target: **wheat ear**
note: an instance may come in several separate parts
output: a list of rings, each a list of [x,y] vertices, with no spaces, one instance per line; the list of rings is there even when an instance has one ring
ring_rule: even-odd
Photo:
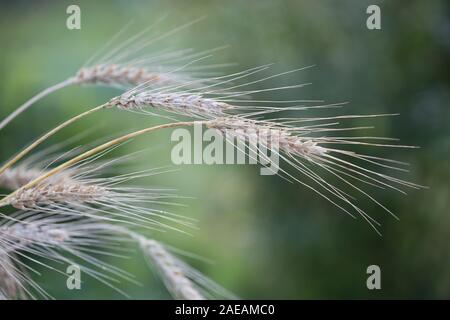
[[[73,83],[78,84],[102,84],[116,86],[114,85],[136,86],[145,83],[151,83],[161,85],[166,85],[175,81],[176,77],[169,74],[164,73],[150,72],[147,68],[139,67],[134,67],[129,65],[109,64],[100,64],[89,67],[85,67],[79,70],[73,80]],[[179,82],[182,79],[181,76]]]
[[[9,204],[18,209],[25,210],[35,208],[39,208],[39,205],[47,205],[60,202],[65,203],[77,202],[82,203],[88,203],[97,201],[99,198],[103,198],[107,192],[106,188],[95,185],[87,185],[80,183],[71,182],[67,183],[48,184],[24,190],[18,192],[9,200]]]
[[[228,111],[234,108],[232,105],[212,99],[204,98],[201,94],[183,93],[169,93],[153,92],[155,93],[144,92],[136,94],[130,92],[121,95],[110,100],[107,104],[110,107],[116,107],[123,110],[132,111],[145,111],[148,107],[178,114],[199,118],[213,118],[226,116]]]
[[[166,250],[163,245],[158,242],[157,241],[140,236],[136,236],[138,242],[146,258],[150,259],[150,263],[156,267],[170,293],[177,299],[188,300],[205,300],[205,298],[199,291],[194,283],[189,278],[180,262]]]
[[[20,166],[19,167],[11,168],[4,171],[0,176],[0,187],[5,189],[14,190],[22,186],[36,178],[42,175],[42,170],[33,168],[28,168]]]
[[[15,299],[24,298],[24,292],[16,270],[10,257],[5,251],[0,250],[0,300],[10,300]]]
[[[195,220],[156,208],[146,207],[150,203],[156,206],[161,204],[170,205],[170,199],[176,197],[170,193],[162,193],[160,188],[155,190],[139,187],[121,187],[120,183],[134,179],[152,175],[154,173],[139,172],[116,177],[98,178],[81,178],[76,176],[72,177],[63,171],[61,180],[57,177],[61,174],[55,174],[43,183],[36,186],[17,192],[6,202],[15,208],[41,214],[63,215],[79,217],[88,217],[100,220],[126,224],[142,226],[149,229],[164,230],[171,229],[177,231],[186,232],[173,225],[191,228],[195,227]]]

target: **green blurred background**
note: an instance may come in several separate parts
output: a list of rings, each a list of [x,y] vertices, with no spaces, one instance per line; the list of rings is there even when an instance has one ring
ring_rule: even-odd
[[[285,77],[269,80],[265,87],[308,82],[314,83],[304,88],[265,96],[289,99],[321,99],[331,103],[348,101],[345,113],[401,113],[401,116],[374,120],[376,135],[399,137],[402,143],[422,146],[416,150],[380,150],[377,155],[391,157],[411,163],[411,172],[405,178],[429,186],[429,190],[413,191],[407,196],[391,192],[377,193],[377,197],[401,218],[399,222],[369,203],[363,207],[383,224],[381,238],[365,223],[340,213],[338,209],[299,185],[289,183],[275,176],[260,176],[256,166],[183,166],[176,172],[148,178],[142,183],[176,188],[180,194],[194,198],[183,201],[187,207],[173,209],[178,213],[198,218],[199,228],[192,237],[172,232],[152,235],[176,247],[209,258],[213,263],[187,259],[191,264],[223,286],[242,298],[308,299],[313,298],[450,298],[450,292],[450,160],[449,64],[450,36],[449,6],[447,1],[224,1],[60,1],[28,1],[0,2],[0,72],[2,79],[0,90],[0,114],[2,118],[38,91],[70,76],[104,43],[133,18],[135,30],[141,30],[163,15],[168,15],[162,24],[165,31],[202,16],[206,19],[167,39],[156,48],[193,48],[204,50],[226,45],[231,47],[214,55],[209,63],[237,63],[221,72],[230,73],[273,62],[277,63],[269,72],[274,73],[314,64],[314,68]],[[34,138],[68,117],[101,103],[119,92],[113,89],[75,86],[48,96],[0,132],[0,158],[2,162]],[[100,138],[164,121],[117,111],[93,116],[66,129],[48,142],[46,146],[62,141],[89,129],[81,144]],[[116,265],[134,274],[143,286],[124,282],[118,286],[136,299],[170,298],[159,279],[148,269],[143,258],[136,252],[130,252],[130,259],[110,260]],[[56,298],[119,299],[124,297],[94,280],[87,280],[80,291],[67,291],[63,277],[43,268],[43,276],[34,278]],[[170,165],[169,131],[135,140],[118,150],[119,155],[146,148],[135,166],[142,168]],[[382,29],[374,31],[366,29],[366,7],[371,4],[380,5],[382,13]],[[366,287],[366,267],[372,264],[380,265],[382,273],[382,289],[370,291]],[[82,30],[66,29],[66,7],[71,4],[79,4],[82,14]]]

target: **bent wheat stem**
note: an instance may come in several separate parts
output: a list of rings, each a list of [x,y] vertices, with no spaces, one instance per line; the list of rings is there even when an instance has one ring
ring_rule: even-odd
[[[36,140],[27,147],[25,148],[12,158],[0,168],[0,176],[4,172],[10,167],[16,163],[36,147],[43,142],[60,130],[64,128],[74,122],[99,110],[107,106],[104,104],[91,109],[67,120],[51,130]]]
[[[201,121],[193,121],[189,122],[179,122],[166,124],[150,127],[137,131],[127,134],[115,139],[109,141],[101,145],[91,149],[65,162],[51,170],[47,172],[8,195],[0,200],[0,207],[8,205],[8,201],[14,196],[18,193],[35,186],[46,179],[63,170],[89,157],[109,148],[124,142],[141,135],[147,133],[161,129],[185,126],[192,126],[197,123],[197,124],[201,124],[206,123]]]

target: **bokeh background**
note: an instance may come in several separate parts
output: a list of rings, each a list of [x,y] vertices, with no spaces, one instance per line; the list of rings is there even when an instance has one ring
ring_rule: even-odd
[[[276,62],[270,72],[274,73],[315,64],[314,68],[268,81],[265,87],[312,82],[308,87],[275,94],[284,99],[320,99],[330,103],[348,101],[345,113],[401,113],[399,117],[377,119],[363,124],[375,124],[375,134],[400,138],[402,143],[422,146],[416,150],[380,150],[378,154],[411,163],[411,172],[404,177],[431,188],[427,190],[413,191],[407,196],[391,192],[377,193],[377,197],[401,218],[397,221],[370,203],[364,204],[368,212],[382,223],[380,238],[362,219],[354,220],[300,185],[288,183],[276,176],[260,176],[256,166],[216,166],[196,165],[177,167],[178,171],[148,178],[140,183],[176,188],[181,195],[193,197],[184,201],[186,207],[174,208],[175,212],[197,218],[199,228],[189,236],[173,232],[151,235],[177,248],[209,258],[211,263],[194,259],[186,259],[206,275],[242,298],[310,299],[315,298],[420,298],[450,298],[450,111],[450,82],[449,69],[450,35],[449,4],[445,1],[259,1],[2,1],[0,9],[0,116],[4,117],[36,92],[70,76],[103,44],[129,21],[134,20],[134,30],[142,30],[161,16],[168,15],[162,24],[165,31],[202,16],[204,20],[173,36],[149,51],[167,47],[205,50],[229,44],[229,49],[218,52],[208,63],[237,63],[220,72],[231,73],[255,66]],[[44,99],[0,132],[0,159],[4,161],[20,148],[59,122],[117,94],[117,89],[75,86],[63,90]],[[112,111],[96,115],[66,129],[48,142],[45,147],[85,132],[78,145],[133,129],[160,123],[165,120]],[[171,298],[138,252],[130,251],[129,259],[112,260],[114,264],[134,274],[141,286],[125,282],[118,286],[135,299],[154,299]],[[49,270],[41,269],[42,275],[34,279],[58,299],[122,299],[122,295],[93,280],[85,279],[81,291],[66,290],[65,278]],[[138,139],[120,148],[118,155],[145,149],[133,165],[142,168],[171,165],[169,131]],[[366,29],[366,7],[371,4],[380,5],[382,12],[382,29],[374,31]],[[66,29],[66,7],[71,4],[79,4],[82,14],[82,30]],[[366,267],[372,264],[380,265],[382,273],[382,290],[366,289]]]

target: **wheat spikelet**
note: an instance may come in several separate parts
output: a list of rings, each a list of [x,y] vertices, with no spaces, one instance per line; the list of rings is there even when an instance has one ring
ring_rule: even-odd
[[[9,254],[33,245],[38,245],[46,247],[53,247],[61,245],[70,240],[69,232],[65,230],[62,224],[56,226],[55,219],[50,218],[42,219],[33,219],[29,218],[22,221],[4,221],[0,226],[0,242],[2,249],[5,254]]]
[[[95,159],[98,163],[90,163],[89,159],[79,165],[51,176],[32,188],[19,188],[5,204],[10,205],[18,209],[44,213],[74,216],[84,216],[111,221],[120,222],[132,225],[142,225],[148,228],[160,230],[165,228],[181,231],[177,226],[190,228],[194,227],[195,220],[172,213],[158,207],[171,205],[170,200],[176,198],[171,189],[154,189],[124,184],[134,180],[162,173],[167,171],[158,168],[102,178],[102,172],[106,169],[123,162],[127,157],[114,159],[102,162],[97,155]],[[152,207],[147,206],[152,203]]]
[[[98,84],[114,86],[125,86],[123,87],[136,86],[145,83],[150,83],[156,86],[164,86],[170,84],[183,82],[183,77],[166,73],[162,73],[152,72],[147,69],[142,67],[140,68],[127,65],[106,64],[104,65],[96,65],[89,67],[80,69],[73,79],[74,84],[91,84],[95,85]]]
[[[39,168],[33,167],[30,168],[26,166],[16,166],[18,167],[13,167],[6,170],[0,175],[0,187],[6,189],[13,190],[17,189],[31,181],[42,175],[45,171]],[[71,179],[69,174],[63,174],[61,175],[56,175],[48,180],[52,183],[57,183],[67,179],[67,180]]]
[[[166,287],[173,297],[177,299],[193,300],[216,299],[237,299],[234,295],[181,260],[173,254],[171,248],[160,242],[153,239],[145,238],[144,236],[131,232],[130,235],[134,240],[138,242],[144,255],[149,261],[151,266],[155,266],[163,281]]]
[[[170,112],[194,117],[211,118],[225,116],[227,111],[232,109],[234,107],[225,103],[216,101],[213,99],[203,98],[200,94],[178,93],[156,93],[143,92],[137,94],[127,93],[112,99],[107,103],[107,107],[116,107],[123,110],[132,111],[139,111],[144,112],[150,108],[158,109],[162,111]]]
[[[45,184],[34,188],[25,190],[18,192],[14,198],[10,200],[9,204],[18,209],[26,210],[27,209],[34,209],[41,205],[49,205],[60,202],[68,203],[73,202],[87,203],[95,201],[98,199],[106,196],[106,192],[105,188],[93,185],[86,185],[73,182],[71,183]]]
[[[6,253],[0,250],[0,300],[7,300],[20,299],[25,297],[20,281],[17,275],[11,259]]]
[[[11,168],[4,171],[0,176],[0,187],[11,190],[14,190],[20,187],[33,180],[42,174],[42,170],[24,168],[20,167],[15,168]]]
[[[90,243],[89,239],[96,239],[100,242],[102,234],[107,234],[115,229],[115,226],[98,222],[94,219],[83,219],[69,218],[55,215],[41,214],[35,214],[31,215],[24,213],[14,215],[9,219],[3,221],[0,225],[0,246],[5,253],[16,251],[33,245],[37,245],[49,248],[57,246],[60,247],[71,244],[77,245],[81,247]]]
[[[150,85],[145,84],[137,86],[110,100],[106,105],[109,107],[116,107],[123,110],[153,115],[161,115],[151,111],[157,110],[195,118],[206,119],[211,119],[226,116],[232,111],[240,108],[227,102],[221,101],[215,95],[219,92],[227,92],[227,88],[217,89],[222,85],[249,75],[264,68],[258,67],[235,74],[199,80],[185,81],[179,84],[175,84],[155,87]]]
[[[328,152],[326,148],[319,145],[319,141],[317,141],[313,138],[294,136],[289,128],[269,122],[263,121],[259,121],[238,117],[224,117],[206,122],[206,126],[210,128],[216,129],[224,135],[228,133],[235,137],[248,141],[253,144],[260,142],[265,144],[275,152],[277,148],[287,153],[307,158],[313,155],[322,156]]]
[[[284,87],[279,87],[256,90],[237,90],[244,87],[305,69],[297,69],[252,81],[244,82],[240,84],[233,83],[266,70],[270,66],[260,66],[239,72],[222,76],[182,81],[178,84],[169,84],[165,86],[158,86],[142,84],[135,87],[110,100],[106,105],[110,107],[116,107],[120,109],[145,114],[161,116],[160,112],[154,114],[153,110],[163,111],[198,119],[212,119],[232,115],[239,115],[247,117],[259,116],[265,114],[291,110],[303,110],[311,108],[326,107],[324,106],[297,106],[288,104],[309,103],[316,101],[304,100],[276,101],[251,99],[251,95],[272,91],[278,91],[303,87],[306,84],[301,84]],[[285,106],[280,108],[280,104]]]
[[[161,244],[154,240],[143,238],[145,237],[139,237],[139,243],[145,255],[151,262],[151,264],[155,265],[166,286],[175,298],[186,300],[204,300],[205,298],[198,290],[195,285],[185,272],[183,267],[174,256],[171,255]]]

